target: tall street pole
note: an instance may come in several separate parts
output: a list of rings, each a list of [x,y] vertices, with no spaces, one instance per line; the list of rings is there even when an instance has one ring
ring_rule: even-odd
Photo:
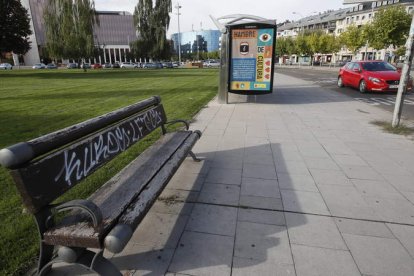
[[[181,66],[181,43],[180,26],[180,9],[181,7],[177,1],[177,5],[174,7],[177,9],[178,23],[178,48],[179,62],[179,66]]]
[[[392,123],[392,126],[395,127],[399,126],[403,106],[404,96],[410,76],[410,70],[413,57],[414,47],[413,41],[414,39],[414,15],[412,20],[408,39],[406,43],[406,50],[404,62],[397,94]]]

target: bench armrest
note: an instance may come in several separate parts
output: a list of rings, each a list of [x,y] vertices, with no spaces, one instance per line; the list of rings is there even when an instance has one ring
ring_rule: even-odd
[[[60,212],[76,209],[80,209],[85,212],[91,217],[93,224],[95,228],[99,226],[102,222],[103,218],[102,219],[102,214],[98,206],[96,206],[93,202],[86,200],[72,200],[56,206],[54,208],[55,211]]]
[[[178,119],[179,120],[173,120],[165,123],[165,125],[169,125],[178,123],[182,123],[185,124],[186,128],[187,131],[189,128],[189,123],[187,121]]]

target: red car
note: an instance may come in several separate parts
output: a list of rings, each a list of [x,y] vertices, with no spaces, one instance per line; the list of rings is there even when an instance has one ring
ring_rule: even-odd
[[[98,63],[94,64],[92,64],[92,68],[95,69],[101,69],[102,67],[102,65]]]
[[[390,91],[395,92],[398,90],[401,74],[393,65],[383,61],[353,61],[349,62],[340,69],[337,84],[339,87],[348,86],[358,88],[361,93],[365,93],[370,91],[375,92],[381,92]],[[412,80],[410,79],[406,90],[412,90]]]

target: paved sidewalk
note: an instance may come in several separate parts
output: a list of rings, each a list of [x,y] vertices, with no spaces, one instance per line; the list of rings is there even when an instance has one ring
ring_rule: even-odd
[[[138,229],[124,252],[112,257],[113,262],[127,275],[354,275],[414,275],[414,141],[409,138],[385,133],[369,122],[376,120],[391,120],[391,114],[337,93],[333,93],[305,81],[276,74],[275,94],[257,97],[230,95],[230,105],[220,105],[214,100],[195,118],[192,128],[203,130],[203,136],[193,151],[205,160],[197,164],[188,158],[175,176]],[[63,265],[56,273],[68,272]]]

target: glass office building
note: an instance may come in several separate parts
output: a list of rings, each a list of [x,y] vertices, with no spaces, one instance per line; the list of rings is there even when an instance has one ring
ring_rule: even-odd
[[[218,51],[220,47],[220,39],[221,35],[220,31],[216,30],[201,30],[199,31],[183,32],[179,35],[178,33],[172,34],[171,38],[173,42],[174,48],[174,52],[178,55],[178,45],[181,44],[181,53],[184,54],[196,53],[197,51],[202,52],[209,52]],[[180,42],[178,41],[180,37]]]

